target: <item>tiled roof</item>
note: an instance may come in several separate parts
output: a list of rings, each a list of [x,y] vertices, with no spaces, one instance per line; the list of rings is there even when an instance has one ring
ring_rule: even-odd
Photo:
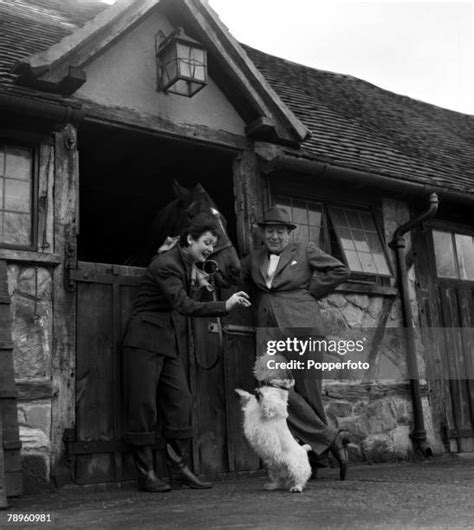
[[[54,44],[84,25],[108,6],[97,0],[0,0],[0,82],[11,82],[14,77],[9,73],[16,61],[47,49]]]
[[[413,181],[474,193],[474,117],[438,107],[384,90],[357,78],[311,68],[269,55],[244,45],[249,56],[284,102],[312,132],[312,137],[304,142],[301,150],[304,154],[335,165],[384,175],[404,180]]]
[[[395,94],[353,77],[314,69],[272,56],[245,46],[248,55],[283,101],[312,133],[312,137],[302,144],[301,153],[305,156],[339,166],[370,172],[404,180],[436,185],[466,192],[474,193],[474,117],[451,111]],[[10,84],[14,80],[9,70],[17,60],[46,49],[81,27],[108,6],[97,0],[0,0],[0,84]]]

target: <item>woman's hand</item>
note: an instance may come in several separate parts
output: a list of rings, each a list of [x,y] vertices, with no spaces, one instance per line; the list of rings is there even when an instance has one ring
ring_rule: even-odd
[[[245,291],[240,291],[235,293],[229,298],[227,299],[226,304],[226,310],[229,311],[237,306],[248,307],[252,306],[249,300],[249,296]]]

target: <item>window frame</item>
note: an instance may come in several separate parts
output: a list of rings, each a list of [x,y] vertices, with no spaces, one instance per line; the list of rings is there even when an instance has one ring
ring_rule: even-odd
[[[284,203],[289,203],[292,205],[294,201],[299,201],[321,205],[322,209],[321,220],[322,235],[324,244],[320,247],[327,253],[335,254],[332,243],[334,237],[338,246],[337,257],[342,260],[351,272],[351,276],[347,282],[356,284],[390,286],[390,281],[394,278],[394,273],[383,230],[381,230],[379,215],[377,215],[378,209],[365,204],[361,205],[328,200],[327,199],[319,200],[313,197],[305,198],[287,193],[275,193],[273,196],[273,204],[281,204],[284,208]],[[376,232],[382,247],[389,272],[389,274],[371,273],[367,273],[351,270],[345,255],[343,247],[331,216],[331,208],[339,208],[350,209],[370,214],[374,224]]]
[[[20,250],[31,251],[37,251],[38,239],[37,229],[38,223],[38,190],[39,158],[39,151],[38,146],[35,142],[8,137],[0,136],[0,145],[29,149],[32,155],[31,160],[32,165],[31,172],[31,202],[30,215],[31,219],[30,224],[30,245],[22,245],[7,243],[0,240],[0,249]]]

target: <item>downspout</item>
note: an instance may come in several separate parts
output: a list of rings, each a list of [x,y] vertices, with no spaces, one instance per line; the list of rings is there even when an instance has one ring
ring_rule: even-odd
[[[411,436],[415,449],[420,451],[424,456],[429,457],[433,456],[433,452],[427,441],[427,436],[425,428],[419,380],[418,362],[417,361],[413,317],[410,303],[408,285],[408,277],[405,251],[406,243],[404,235],[420,224],[424,221],[434,216],[438,209],[438,197],[436,193],[432,193],[429,198],[430,202],[429,208],[417,217],[398,227],[395,231],[390,245],[396,252],[396,258],[399,288],[401,297],[403,321],[406,332],[407,364],[413,407],[414,425]]]

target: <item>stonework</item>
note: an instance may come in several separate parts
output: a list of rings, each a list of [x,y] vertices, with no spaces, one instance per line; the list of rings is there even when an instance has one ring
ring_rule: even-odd
[[[414,451],[410,436],[413,426],[411,397],[408,384],[391,385],[387,384],[363,384],[325,383],[323,393],[327,415],[329,420],[334,427],[347,432],[351,442],[349,446],[351,461],[362,461],[371,463],[414,459]],[[428,442],[433,452],[439,454],[444,452],[444,448],[432,428],[427,397],[423,397],[423,406]]]

